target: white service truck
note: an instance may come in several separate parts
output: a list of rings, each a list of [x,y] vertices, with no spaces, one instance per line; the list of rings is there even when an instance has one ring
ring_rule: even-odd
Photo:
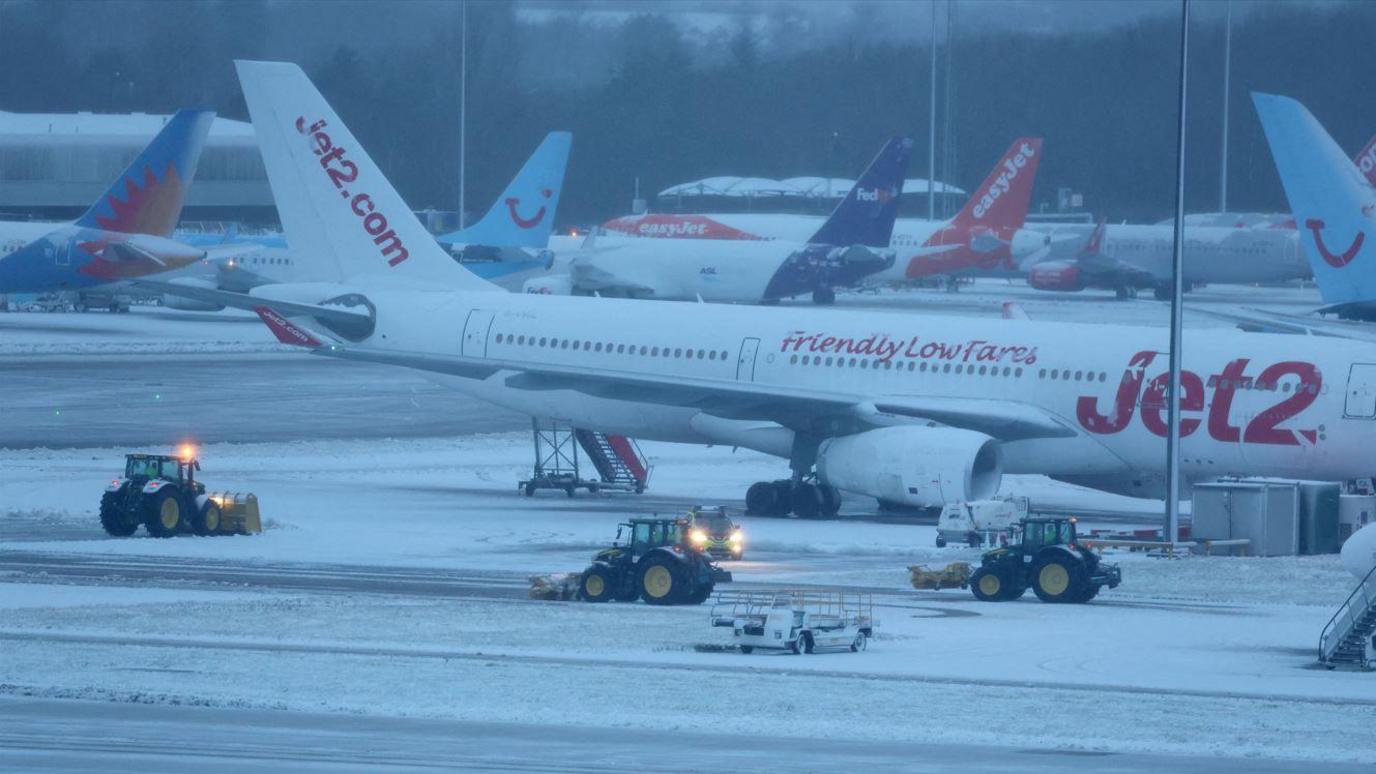
[[[964,543],[973,548],[997,544],[1001,535],[1007,535],[1013,526],[1029,515],[1029,499],[1023,495],[985,500],[947,502],[938,518],[936,544],[937,548],[944,547],[950,542]]]

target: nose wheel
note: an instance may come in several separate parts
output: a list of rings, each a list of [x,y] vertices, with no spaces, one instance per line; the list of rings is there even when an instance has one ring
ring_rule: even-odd
[[[807,519],[837,516],[841,503],[841,496],[836,488],[823,484],[785,479],[752,484],[746,494],[746,513],[753,515],[782,517],[792,515]]]

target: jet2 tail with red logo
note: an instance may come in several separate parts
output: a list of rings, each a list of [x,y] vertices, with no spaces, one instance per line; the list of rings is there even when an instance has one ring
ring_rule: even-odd
[[[440,236],[438,240],[443,244],[546,249],[551,234],[563,185],[572,138],[571,132],[557,131],[548,134],[481,220],[467,228]]]
[[[428,232],[325,99],[294,63],[235,61],[284,231],[303,271],[315,278],[378,286],[454,290],[501,290],[458,265]]]
[[[1350,319],[1376,319],[1376,193],[1352,161],[1303,105],[1287,97],[1253,93],[1253,98],[1298,228],[1300,240],[1327,308],[1323,310]]]

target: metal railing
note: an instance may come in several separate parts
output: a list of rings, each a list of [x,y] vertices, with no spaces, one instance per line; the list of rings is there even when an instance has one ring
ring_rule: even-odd
[[[1339,608],[1322,631],[1319,642],[1319,661],[1327,664],[1346,638],[1376,603],[1376,566],[1373,566],[1345,601]]]
[[[778,607],[790,608],[797,612],[806,612],[815,618],[822,617],[840,620],[852,620],[862,623],[873,623],[873,595],[865,592],[858,592],[818,590],[782,590],[778,591],[732,591],[718,592],[709,615],[714,620],[762,618],[772,609]]]

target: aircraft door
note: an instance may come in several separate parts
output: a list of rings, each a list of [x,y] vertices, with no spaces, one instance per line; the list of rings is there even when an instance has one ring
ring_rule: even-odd
[[[466,357],[486,357],[487,341],[494,314],[491,310],[474,309],[470,311],[463,332],[461,354]]]
[[[1352,364],[1346,392],[1345,417],[1349,418],[1376,419],[1376,364]]]
[[[738,358],[736,372],[737,381],[754,381],[756,357],[760,339],[749,337],[743,339]]]

